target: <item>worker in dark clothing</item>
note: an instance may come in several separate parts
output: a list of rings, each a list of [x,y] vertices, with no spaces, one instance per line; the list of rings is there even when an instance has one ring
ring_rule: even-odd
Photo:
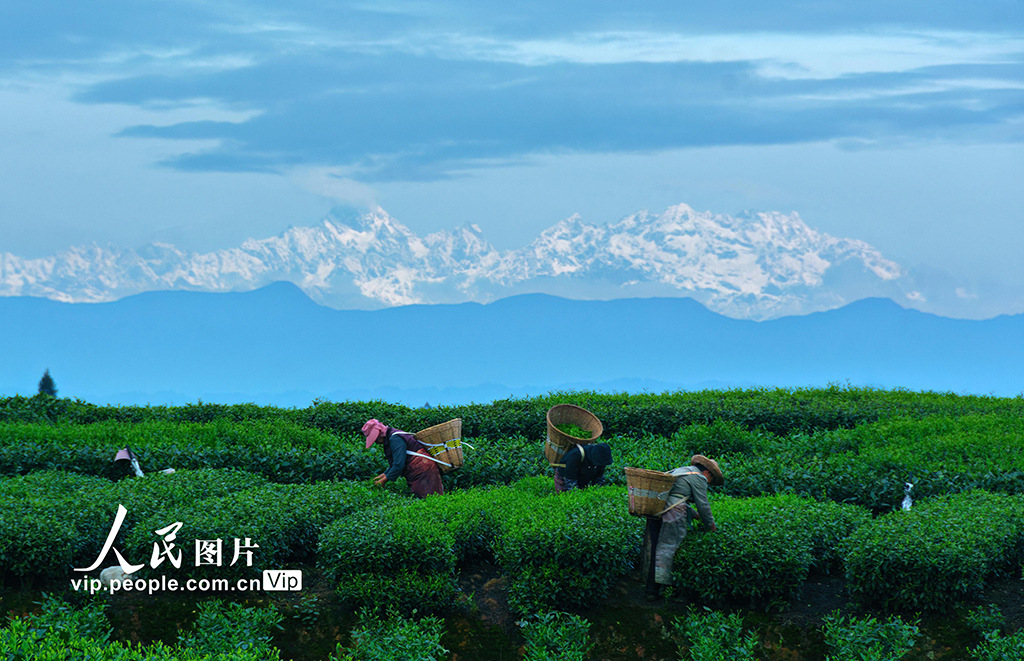
[[[376,442],[382,439],[381,445],[389,465],[388,470],[372,479],[375,485],[380,486],[401,476],[405,477],[414,495],[421,498],[431,494],[444,494],[439,467],[439,462],[428,454],[425,446],[412,434],[385,425],[376,419],[370,419],[363,425],[362,432],[366,438],[367,450]]]
[[[612,464],[612,457],[610,446],[606,443],[575,445],[563,455],[563,464],[555,466],[555,474],[554,478],[556,492],[569,491],[576,488],[586,488],[590,486],[602,486],[604,482],[604,475],[606,467]]]

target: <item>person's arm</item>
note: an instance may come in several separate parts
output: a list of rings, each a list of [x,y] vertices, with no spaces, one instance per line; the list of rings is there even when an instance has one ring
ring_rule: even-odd
[[[596,475],[591,484],[595,486],[604,486],[605,482],[605,466],[598,466],[596,469]]]
[[[707,496],[707,482],[703,476],[699,474],[695,474],[696,478],[692,477],[688,478],[692,489],[694,504],[700,517],[703,527],[708,530],[713,531],[717,529],[716,525],[713,518],[709,502]]]
[[[407,447],[405,441],[396,434],[393,434],[389,441],[391,453],[391,465],[384,474],[387,481],[393,481],[402,475],[406,467],[407,457],[406,453]]]

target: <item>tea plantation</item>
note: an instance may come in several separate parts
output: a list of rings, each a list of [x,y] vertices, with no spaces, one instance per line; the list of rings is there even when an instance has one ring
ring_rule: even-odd
[[[1024,583],[1024,399],[835,387],[826,389],[705,391],[634,395],[569,392],[458,407],[413,408],[382,402],[317,402],[304,409],[202,403],[177,407],[113,407],[45,396],[0,398],[0,609],[13,617],[0,633],[0,658],[19,659],[327,659],[486,659],[497,643],[473,643],[464,623],[486,619],[466,581],[482,567],[492,572],[487,595],[499,594],[507,619],[498,627],[514,658],[541,659],[917,659],[1024,659],[1024,598],[1012,599]],[[727,480],[709,491],[718,532],[689,534],[675,559],[676,600],[653,605],[635,601],[645,520],[628,514],[623,466],[667,470],[685,464],[695,452],[718,459]],[[293,594],[225,589],[193,596],[188,617],[176,624],[174,634],[124,635],[105,614],[167,599],[167,594],[88,594],[69,585],[117,563],[112,549],[98,569],[85,573],[107,545],[141,568],[133,577],[259,584],[265,569],[297,569],[334,616]],[[387,465],[379,449],[365,450],[359,428],[371,416],[411,432],[457,417],[463,420],[467,465],[444,476],[446,495],[416,500],[401,480],[377,489],[369,481]],[[559,402],[580,405],[600,417],[615,459],[604,486],[557,495],[542,451],[546,409]],[[817,614],[786,635],[775,620],[823,584],[836,586],[838,612]],[[621,607],[649,615],[658,641],[635,645],[627,624],[604,626],[606,615]],[[148,475],[135,478],[113,456],[130,445]],[[199,563],[197,541],[222,540],[222,562]],[[991,602],[996,592],[1003,595],[1005,617]],[[112,541],[108,537],[119,511],[124,518]],[[901,508],[908,482],[913,505]]]

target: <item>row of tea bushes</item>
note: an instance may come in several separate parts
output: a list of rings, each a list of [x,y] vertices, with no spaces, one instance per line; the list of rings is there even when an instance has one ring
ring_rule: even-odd
[[[762,437],[720,458],[728,476],[725,493],[748,496],[763,493],[795,493],[824,500],[855,503],[881,513],[898,508],[903,498],[905,483],[912,483],[914,500],[977,489],[1014,494],[1024,492],[1024,417],[1001,414],[959,416],[958,418],[937,416],[921,419],[900,418],[861,426],[854,429],[819,432],[812,435],[794,434],[787,437]]]
[[[123,532],[138,523],[140,518],[182,503],[191,503],[264,484],[265,478],[240,471],[203,469],[196,471],[182,471],[170,476],[156,474],[140,480],[126,480],[116,483],[101,478],[57,471],[42,471],[19,477],[0,479],[0,580],[15,577],[23,581],[38,578],[45,580],[67,577],[73,567],[87,567],[95,560],[114,522],[118,504],[125,505],[127,513],[118,542],[124,541]]]
[[[0,425],[0,475],[24,474],[34,470],[65,470],[117,479],[125,475],[128,468],[114,463],[114,456],[120,448],[131,447],[146,472],[164,469],[234,468],[261,474],[276,482],[307,482],[371,474],[377,461],[353,442],[343,442],[334,434],[304,427],[282,419],[257,421],[239,421],[218,420],[208,423],[147,421],[136,424],[110,421],[84,425],[8,423]]]
[[[853,597],[863,606],[906,611],[948,609],[979,595],[987,579],[998,576],[1019,575],[1024,557],[1024,497],[973,491],[917,503],[911,510],[894,512],[878,518],[854,531],[841,545],[848,586]]]
[[[182,406],[99,406],[75,399],[61,399],[45,396],[0,398],[0,422],[14,422],[87,424],[104,421],[135,423],[156,420],[203,423],[221,419],[232,421],[285,419],[301,426],[345,434],[358,429],[366,419],[375,417],[395,426],[414,431],[457,417],[462,418],[466,436],[496,438],[520,435],[529,438],[544,438],[546,410],[555,404],[571,402],[592,410],[603,422],[608,433],[632,435],[651,434],[667,436],[685,426],[727,420],[748,429],[756,429],[780,435],[824,429],[851,428],[861,424],[906,415],[914,417],[999,412],[1015,415],[1024,414],[1024,399],[971,396],[942,393],[832,386],[818,389],[745,389],[633,394],[609,394],[584,391],[554,392],[542,397],[501,399],[488,404],[416,408],[384,402],[316,402],[304,409],[287,409],[249,404],[225,405],[200,402]]]
[[[878,513],[896,509],[903,498],[905,482],[914,483],[913,497],[922,498],[979,488],[1010,493],[1024,493],[1024,417],[993,414],[889,420],[847,429],[777,436],[726,421],[689,425],[668,436],[610,436],[606,440],[612,445],[615,461],[605,477],[609,484],[625,484],[622,467],[630,465],[665,470],[687,463],[690,455],[700,453],[717,458],[728,476],[723,492],[735,496],[790,494],[865,506]],[[260,474],[277,483],[313,482],[330,479],[364,479],[383,470],[385,464],[380,449],[364,450],[358,430],[340,436],[283,420],[239,421],[217,419],[209,423],[144,422],[136,424],[107,422],[86,425],[0,424],[0,474],[21,474],[34,469],[61,469],[113,478],[123,476],[127,469],[112,462],[115,452],[126,445],[132,446],[147,470],[170,465],[176,468],[235,468]],[[530,475],[551,474],[538,440],[521,436],[470,439],[474,449],[466,448],[467,465],[443,477],[448,489],[511,483]]]
[[[159,512],[140,521],[127,536],[124,547],[131,558],[150,558],[154,544],[161,539],[153,533],[177,521],[185,524],[177,531],[175,543],[182,548],[184,557],[180,569],[172,570],[177,577],[240,579],[256,577],[260,570],[294,562],[313,563],[322,529],[335,520],[362,509],[397,505],[405,500],[388,490],[375,488],[365,483],[342,481],[311,484],[268,484],[219,497],[162,508]],[[221,565],[195,565],[196,540],[218,540],[222,540]],[[235,557],[235,539],[242,553],[248,543],[258,546],[252,550],[252,565],[241,555]]]
[[[508,579],[509,604],[519,612],[541,611],[555,607],[580,606],[607,595],[615,582],[630,571],[639,557],[643,521],[628,515],[623,489],[608,486],[555,495],[548,480],[532,477],[509,487],[465,491],[385,509],[355,513],[328,526],[321,538],[318,562],[337,583],[340,595],[357,606],[444,609],[456,601],[458,566],[475,557],[492,557]],[[693,534],[678,555],[675,579],[694,597],[703,602],[746,601],[759,605],[785,598],[805,580],[811,570],[828,571],[838,566],[838,543],[870,518],[867,511],[854,506],[815,502],[790,495],[751,499],[715,498],[713,505],[720,532],[712,535]]]
[[[549,480],[533,477],[509,487],[469,490],[389,508],[357,513],[328,526],[321,538],[319,562],[338,583],[341,596],[360,607],[396,607],[408,610],[410,606],[439,610],[451,605],[457,595],[456,575],[459,564],[475,557],[493,557],[509,578],[510,605],[523,613],[559,604],[582,604],[593,598],[606,595],[613,581],[630,570],[639,550],[640,522],[627,514],[622,489],[612,487],[596,488],[555,496]]]
[[[867,510],[851,505],[818,502],[794,496],[781,495],[751,498],[716,497],[711,505],[719,532],[712,534],[689,534],[677,554],[673,569],[675,583],[691,598],[700,603],[746,602],[754,607],[784,602],[805,580],[812,571],[826,573],[839,568],[839,546],[854,530],[871,520]]]
[[[282,617],[274,610],[249,608],[217,601],[206,602],[200,605],[198,617],[193,630],[182,634],[175,646],[158,642],[144,647],[111,640],[112,630],[100,602],[77,609],[58,599],[49,597],[43,600],[41,613],[12,619],[0,631],[0,653],[5,659],[24,661],[280,661],[280,653],[271,643],[273,629]]]

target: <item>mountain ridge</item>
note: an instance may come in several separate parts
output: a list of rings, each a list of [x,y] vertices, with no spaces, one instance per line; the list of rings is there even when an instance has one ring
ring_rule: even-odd
[[[576,214],[553,224],[520,250],[495,250],[475,223],[420,237],[380,208],[357,217],[331,214],[313,227],[291,227],[274,238],[247,239],[237,248],[194,254],[160,242],[133,249],[81,245],[45,258],[23,259],[8,253],[0,254],[0,296],[32,295],[70,302],[103,302],[150,290],[240,291],[256,289],[278,280],[292,281],[318,303],[339,309],[372,309],[417,303],[488,302],[520,293],[541,292],[577,298],[604,299],[661,296],[691,296],[713,310],[737,318],[765,319],[835,307],[868,295],[914,298],[903,269],[862,240],[835,238],[810,227],[796,214],[747,212],[734,216],[695,211],[683,203],[656,215],[644,210],[612,223],[591,226]]]
[[[983,321],[946,318],[901,307],[885,299],[863,300],[835,310],[761,321],[731,319],[686,298],[617,299],[608,301],[569,300],[545,294],[515,296],[484,304],[411,305],[373,310],[337,310],[318,305],[293,284],[280,283],[250,292],[219,294],[180,291],[150,292],[107,303],[84,305],[27,297],[0,298],[0,317],[17,321],[0,326],[0,344],[15,348],[0,365],[0,394],[32,394],[43,369],[50,368],[62,395],[113,403],[158,403],[162,401],[246,401],[303,406],[315,398],[346,399],[389,398],[412,405],[468,402],[571,388],[601,388],[603,384],[651,384],[663,389],[689,389],[712,383],[718,387],[809,387],[833,383],[1013,396],[1024,390],[1024,313]]]

